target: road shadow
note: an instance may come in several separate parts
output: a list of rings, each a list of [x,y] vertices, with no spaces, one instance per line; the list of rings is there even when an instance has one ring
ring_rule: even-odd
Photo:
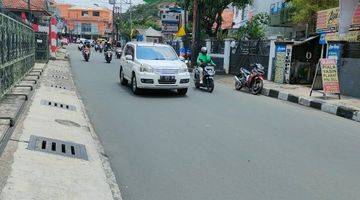
[[[140,90],[140,93],[137,95],[133,94],[132,89],[131,91],[130,85],[125,86],[120,83],[117,83],[118,87],[119,87],[125,91],[130,95],[135,96],[133,97],[148,98],[185,98],[188,96],[186,95],[182,96],[177,94],[176,90],[168,90],[152,89]]]

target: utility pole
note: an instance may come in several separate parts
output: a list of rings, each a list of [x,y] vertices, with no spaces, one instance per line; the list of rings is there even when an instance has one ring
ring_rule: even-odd
[[[130,4],[129,12],[130,24],[130,35],[132,38],[132,0],[130,0],[129,4]]]
[[[112,23],[113,24],[112,31],[112,38],[114,41],[115,37],[115,10],[116,0],[114,0],[113,4],[112,15],[112,20],[113,18]]]
[[[202,1],[200,0],[193,0],[193,18],[192,37],[192,57],[191,55],[192,61],[192,65],[195,66],[196,64],[196,56],[198,53],[199,49],[199,45],[200,33],[199,35],[200,27],[200,14],[198,9],[199,7],[199,1]]]

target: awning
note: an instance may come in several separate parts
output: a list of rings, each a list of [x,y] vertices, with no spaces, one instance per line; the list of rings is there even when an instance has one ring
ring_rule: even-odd
[[[299,41],[295,41],[293,46],[296,46],[304,44],[313,40],[321,36],[317,35],[317,36],[313,36],[306,39],[307,40]]]

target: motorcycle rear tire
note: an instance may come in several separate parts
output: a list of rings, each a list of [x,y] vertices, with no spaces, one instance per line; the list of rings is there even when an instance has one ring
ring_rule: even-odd
[[[239,91],[242,89],[243,85],[239,82],[235,81],[235,89]]]
[[[252,84],[251,89],[251,93],[255,95],[256,95],[260,94],[263,88],[263,81],[259,78],[255,78],[255,79]],[[259,87],[255,87],[255,86],[257,83],[257,81],[259,85],[257,86]]]

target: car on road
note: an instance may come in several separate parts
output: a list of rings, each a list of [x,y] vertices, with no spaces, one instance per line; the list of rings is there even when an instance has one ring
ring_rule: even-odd
[[[133,93],[138,94],[141,89],[176,89],[179,95],[186,95],[189,87],[190,77],[187,66],[184,62],[180,60],[175,51],[171,46],[165,44],[145,43],[130,42],[125,45],[120,62],[119,78],[122,85],[126,85],[130,82]]]

